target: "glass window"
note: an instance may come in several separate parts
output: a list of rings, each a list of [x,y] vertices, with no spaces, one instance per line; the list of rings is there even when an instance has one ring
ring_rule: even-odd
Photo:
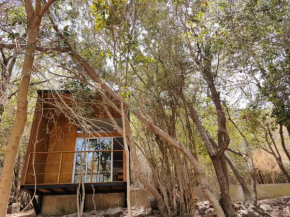
[[[78,138],[76,142],[76,151],[79,151],[75,155],[75,160],[73,180],[74,183],[80,182],[82,174],[85,182],[105,182],[112,181],[113,177],[112,172],[113,152],[111,152],[113,145],[113,138],[90,138],[86,139],[82,138]]]

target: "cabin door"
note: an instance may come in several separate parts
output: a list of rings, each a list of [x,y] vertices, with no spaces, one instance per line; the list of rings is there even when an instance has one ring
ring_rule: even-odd
[[[112,168],[113,158],[113,154],[112,150],[113,146],[113,138],[90,138],[88,139],[78,138],[76,144],[76,150],[74,168],[73,179],[72,181],[76,183],[81,180],[81,175],[83,175],[84,182],[108,182],[113,180]]]

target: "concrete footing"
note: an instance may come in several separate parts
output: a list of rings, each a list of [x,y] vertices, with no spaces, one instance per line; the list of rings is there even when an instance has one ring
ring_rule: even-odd
[[[41,213],[43,215],[64,215],[77,212],[77,195],[57,195],[55,196],[44,196],[43,199]],[[108,193],[106,194],[96,194],[94,195],[90,194],[86,195],[85,205],[85,209],[84,211],[88,212],[95,209],[98,210],[102,210],[115,207],[125,207],[125,198],[124,193]]]

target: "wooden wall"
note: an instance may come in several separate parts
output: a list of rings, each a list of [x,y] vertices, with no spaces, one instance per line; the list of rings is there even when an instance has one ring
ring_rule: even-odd
[[[53,153],[47,155],[47,163],[45,169],[44,183],[71,183],[74,157],[74,153],[65,153],[61,154],[60,152],[66,151],[75,151],[76,135],[77,131],[76,130],[76,126],[71,125],[66,117],[62,113],[56,117],[56,121],[52,125],[50,132],[49,148],[48,151],[51,152],[58,152],[60,153]],[[60,175],[58,178],[58,173],[60,170]],[[60,161],[62,163],[60,166]]]
[[[71,125],[63,113],[61,113],[55,108],[54,103],[55,99],[48,94],[39,94],[36,105],[32,127],[31,129],[29,142],[26,155],[25,164],[22,175],[22,185],[25,184],[35,184],[61,183],[71,183],[72,172],[73,168],[74,154],[72,153],[64,154],[62,161],[62,168],[59,167],[61,154],[54,152],[61,151],[74,151],[75,147],[76,133],[76,126]],[[59,169],[61,169],[61,175],[59,178],[58,175]],[[34,155],[33,152],[42,152]],[[34,176],[34,171],[37,176]]]
[[[24,184],[24,179],[26,184],[30,184],[39,183],[43,183],[44,179],[43,169],[43,165],[45,165],[46,161],[46,155],[35,155],[35,157],[29,153],[34,152],[43,152],[47,151],[48,146],[49,142],[49,136],[47,126],[48,128],[48,123],[46,118],[42,118],[44,113],[38,101],[35,111],[34,116],[33,122],[31,130],[29,142],[26,155],[25,166],[22,173],[22,184]],[[35,177],[33,176],[34,170],[36,174],[40,174]],[[34,168],[32,163],[34,162]]]
[[[77,127],[71,124],[65,115],[57,110],[53,104],[56,99],[50,96],[50,94],[39,94],[36,106],[34,118],[31,130],[30,138],[27,150],[26,159],[22,177],[22,184],[35,184],[35,178],[33,175],[34,170],[36,174],[36,184],[71,183],[74,163],[74,154],[77,137],[84,137],[82,133],[77,134]],[[90,136],[97,137],[111,137],[120,136],[117,132],[106,132],[104,133],[100,132]],[[106,117],[100,106],[95,106],[101,103],[97,103],[93,107],[94,113],[93,117]],[[45,152],[37,155],[33,158],[32,152]],[[115,118],[120,118],[119,114],[112,112],[112,113]],[[66,93],[66,102],[70,102]],[[34,169],[32,164],[34,160]],[[61,167],[60,165],[60,161],[62,161]],[[61,152],[67,152],[62,154]],[[60,176],[58,174],[60,170]]]

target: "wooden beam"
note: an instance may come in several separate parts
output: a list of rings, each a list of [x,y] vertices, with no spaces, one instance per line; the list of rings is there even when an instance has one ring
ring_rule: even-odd
[[[77,137],[86,138],[84,137],[89,138],[94,138],[103,137],[101,138],[108,137],[122,137],[122,135],[121,135],[117,132],[113,131],[115,132],[100,132],[88,134],[81,133],[77,133]]]
[[[61,152],[60,155],[60,159],[58,172],[57,183],[59,183],[61,170],[62,166],[63,152]]]
[[[25,184],[26,183],[26,179],[29,168],[30,159],[31,157],[31,153],[28,153],[27,151],[28,157],[28,162],[26,162],[26,163],[25,167],[26,165],[23,181],[22,179],[22,184]]]
[[[62,153],[66,154],[64,153],[77,153],[92,152],[122,152],[125,150],[100,150],[96,151],[59,151],[43,152],[32,152],[30,153],[41,154],[51,154]]]
[[[58,193],[58,192],[50,188],[47,188],[46,190],[54,194]]]
[[[72,193],[74,191],[70,191],[65,188],[59,188],[61,189],[65,192],[63,193]]]

